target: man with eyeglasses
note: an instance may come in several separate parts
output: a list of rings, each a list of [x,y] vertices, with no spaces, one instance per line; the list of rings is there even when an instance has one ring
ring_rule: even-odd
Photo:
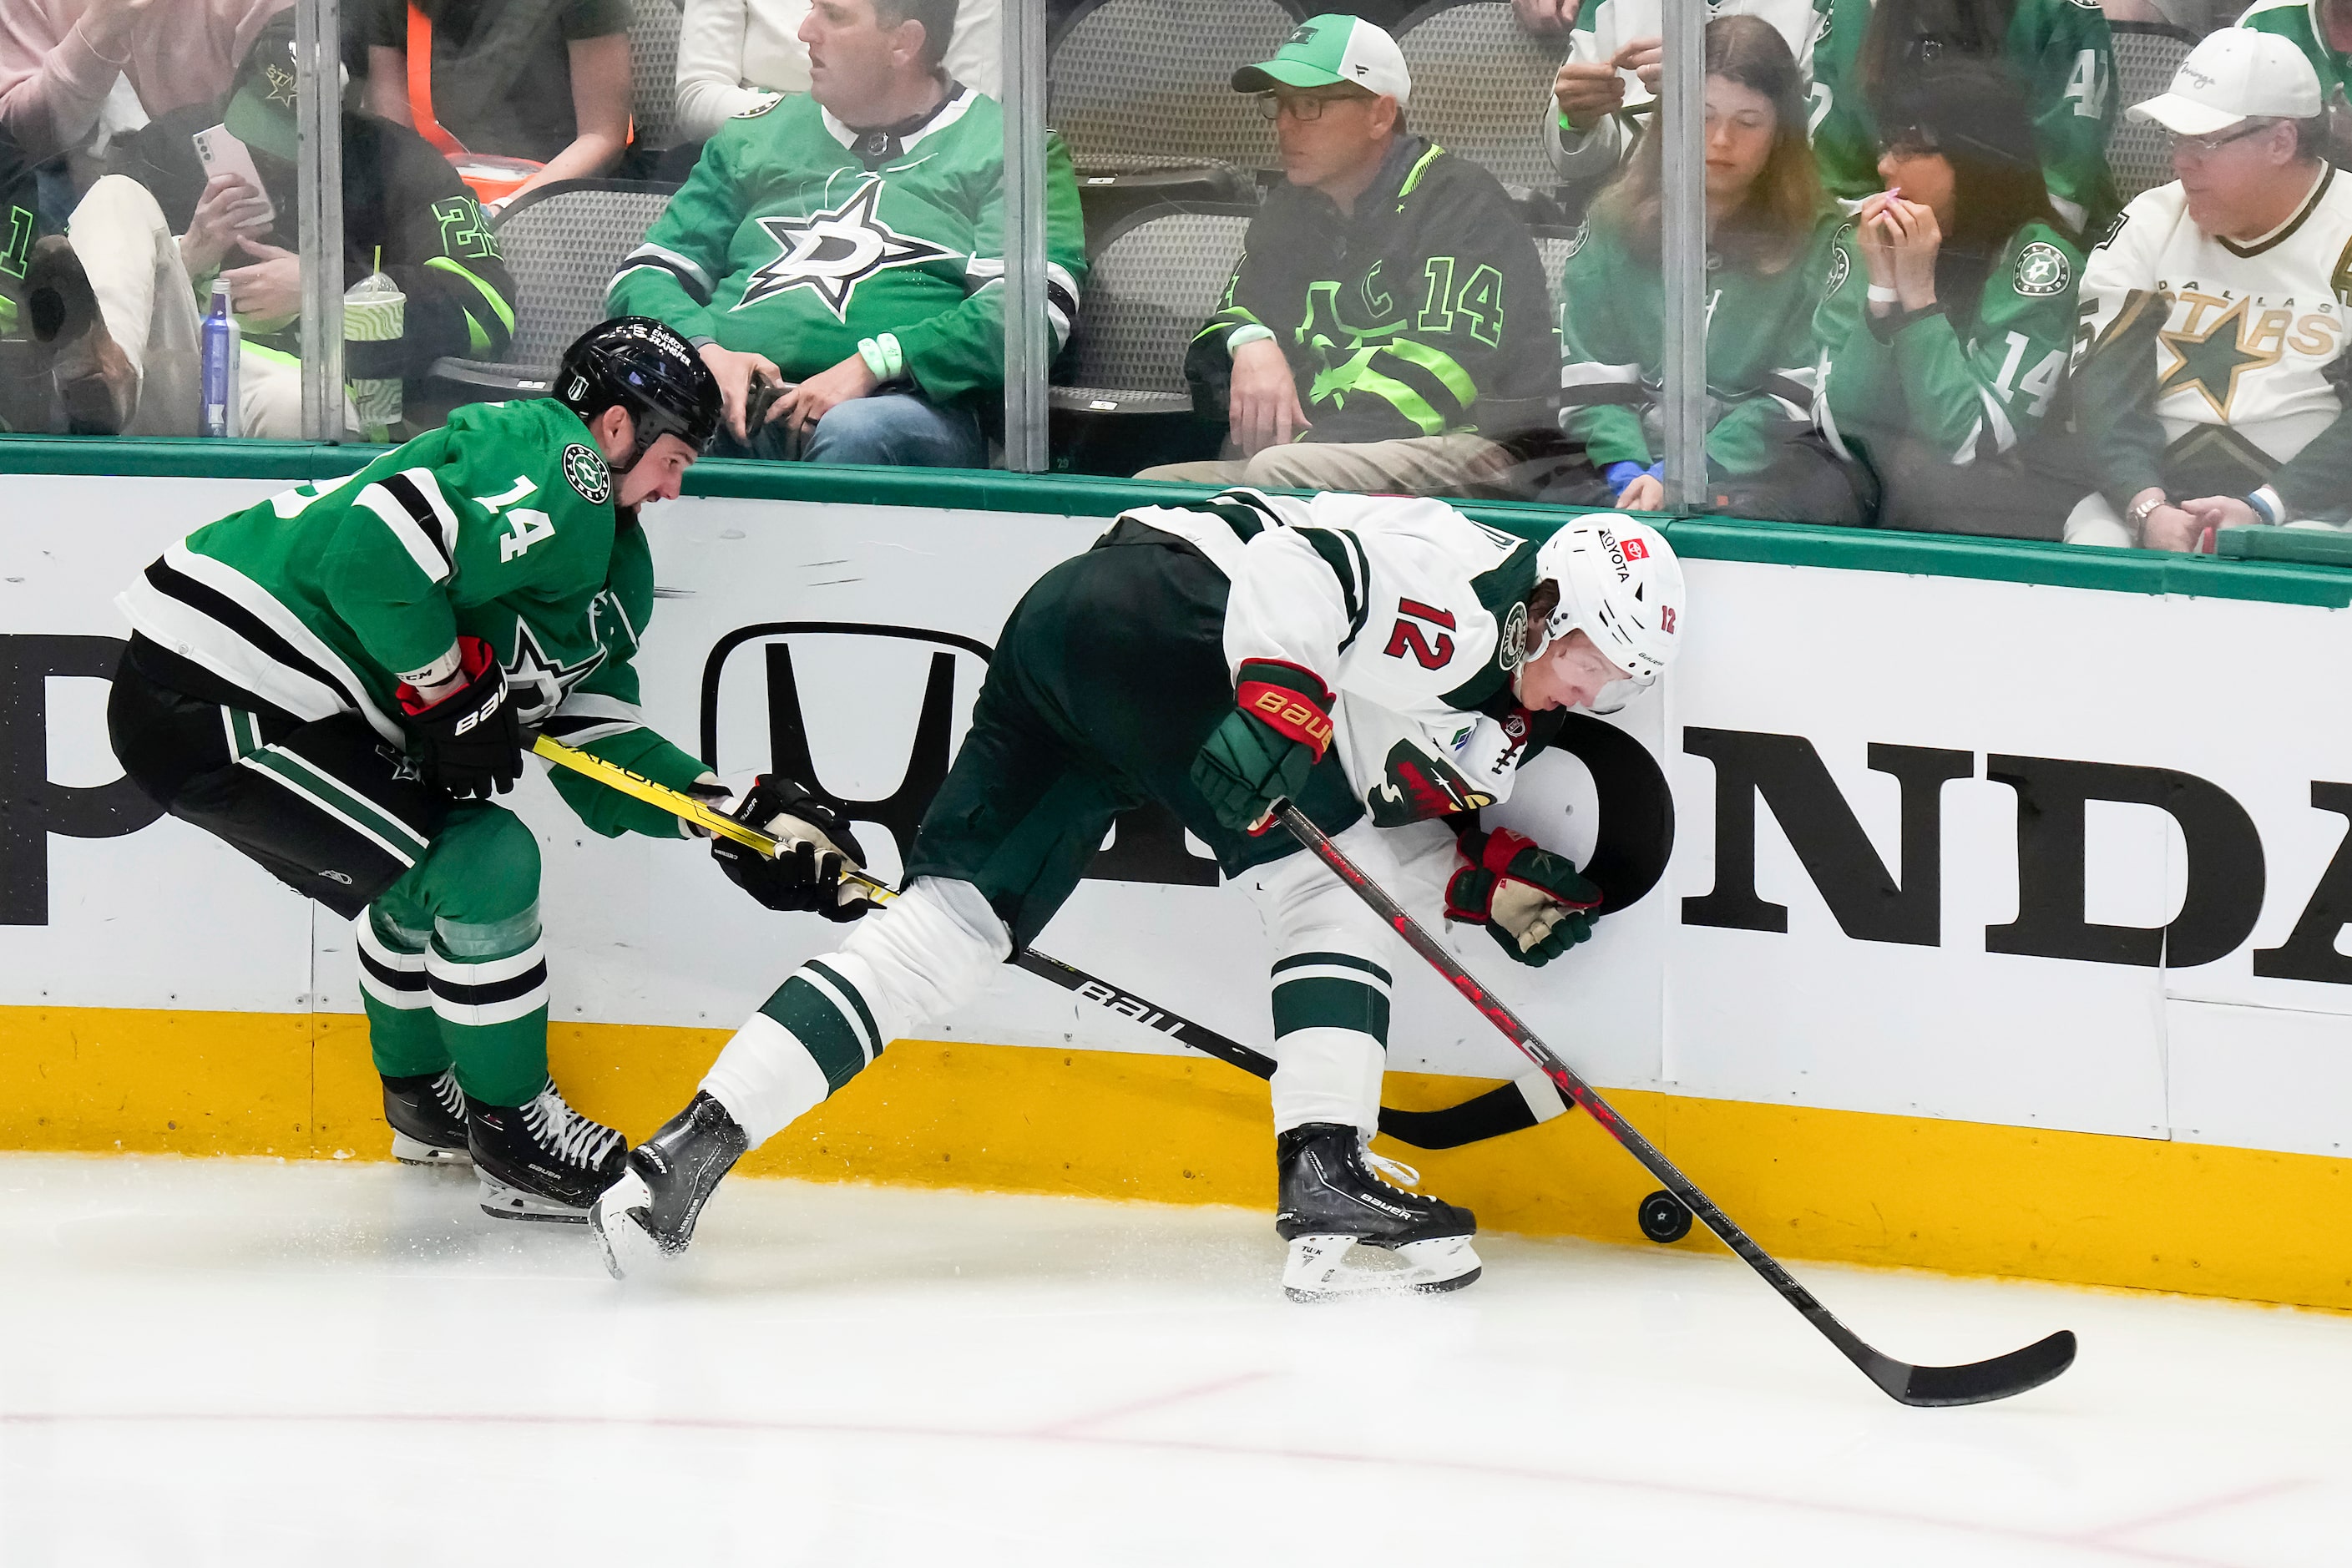
[[[2352,287],[2352,184],[2327,163],[2320,83],[2308,59],[2284,37],[2234,27],[2212,34],[2183,60],[2168,92],[2127,111],[2173,131],[2176,182],[2147,191],[2131,203],[2086,264],[2076,350],[2077,416],[2100,486],[2069,514],[2063,537],[2070,542],[2210,552],[2219,528],[2259,524],[2340,525],[2352,510],[2352,426],[2340,380]]]
[[[1509,199],[1491,174],[1408,132],[1404,119],[1412,87],[1402,52],[1385,30],[1354,16],[1327,14],[1302,24],[1272,59],[1237,70],[1232,84],[1274,122],[1286,183],[1270,192],[1247,230],[1244,252],[1219,308],[1192,342],[1185,365],[1198,411],[1229,425],[1227,458],[1153,468],[1138,477],[1266,487],[1463,496],[1509,495],[1510,438],[1552,428],[1547,403],[1557,374],[1557,331],[1541,262]]]

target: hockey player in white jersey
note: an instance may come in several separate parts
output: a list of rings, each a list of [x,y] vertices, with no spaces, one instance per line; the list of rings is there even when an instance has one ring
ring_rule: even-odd
[[[2352,293],[2352,179],[2327,163],[2322,97],[2314,66],[2284,37],[2236,27],[2212,34],[2184,59],[2168,92],[2128,111],[2173,130],[2175,180],[2132,201],[2084,268],[2075,360],[2076,420],[2094,458],[2099,489],[2075,506],[2064,524],[2068,542],[2207,550],[2221,526],[2340,523],[2352,510],[2352,410],[2343,385]]]
[[[887,1046],[961,1006],[1065,902],[1118,815],[1149,800],[1167,805],[1254,893],[1276,948],[1269,981],[1278,1068],[1272,1085],[1286,1288],[1301,1300],[1365,1289],[1453,1289],[1476,1278],[1471,1213],[1410,1188],[1419,1178],[1367,1150],[1377,1120],[1398,939],[1320,862],[1265,820],[1287,798],[1396,892],[1488,931],[1511,959],[1540,966],[1586,937],[1601,893],[1565,858],[1478,818],[1576,707],[1612,708],[1657,679],[1681,642],[1682,572],[1664,538],[1644,523],[1607,514],[1570,524],[1541,545],[1480,525],[1437,500],[1327,494],[1303,499],[1231,489],[1199,504],[1139,508],[1028,590],[1002,633],[966,738],[912,847],[904,895],[863,921],[839,952],[801,965],[725,1047],[690,1105],[639,1149],[592,1218],[614,1274],[688,1246],[698,1210],[733,1161],[839,1090]]]

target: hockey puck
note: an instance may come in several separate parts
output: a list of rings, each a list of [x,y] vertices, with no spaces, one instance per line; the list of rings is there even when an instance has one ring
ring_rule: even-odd
[[[1692,1212],[1670,1191],[1658,1190],[1643,1198],[1637,1209],[1637,1222],[1643,1235],[1654,1242],[1666,1245],[1677,1242],[1690,1233],[1693,1222]]]

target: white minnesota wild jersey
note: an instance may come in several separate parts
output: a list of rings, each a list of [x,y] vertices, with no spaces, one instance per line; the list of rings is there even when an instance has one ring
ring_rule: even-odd
[[[1554,164],[1565,180],[1582,181],[1607,176],[1626,157],[1646,121],[1646,112],[1632,112],[1652,103],[1654,95],[1630,71],[1621,71],[1627,91],[1624,109],[1603,118],[1582,135],[1561,125],[1555,107],[1545,113],[1545,139]],[[1585,0],[1570,32],[1569,63],[1606,65],[1628,41],[1664,37],[1663,0]],[[1809,87],[1815,45],[1828,22],[1826,0],[1708,0],[1707,19],[1737,15],[1755,16],[1770,24],[1788,44]]]
[[[2352,180],[2324,165],[2309,199],[2274,233],[2245,245],[2205,235],[2191,222],[2178,182],[2151,189],[2132,201],[2084,267],[2076,353],[2078,369],[2087,350],[2155,327],[2155,413],[2168,448],[2207,427],[2224,426],[2279,463],[2294,457],[2338,417],[2345,405],[2334,375],[2347,349],[2346,304],[2352,292]],[[2146,318],[2157,310],[2164,313],[2160,327]]]
[[[1352,787],[1379,826],[1392,826],[1505,800],[1527,750],[1528,721],[1510,695],[1523,647],[1538,544],[1477,522],[1437,500],[1325,493],[1303,499],[1234,489],[1196,507],[1139,507],[1123,515],[1194,543],[1231,583],[1223,624],[1223,650],[1230,677],[1248,660],[1275,660],[1312,672],[1336,695],[1334,741]]]

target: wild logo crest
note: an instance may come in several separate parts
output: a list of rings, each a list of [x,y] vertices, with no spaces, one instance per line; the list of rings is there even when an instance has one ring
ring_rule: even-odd
[[[957,254],[925,240],[898,234],[877,216],[876,208],[885,183],[877,178],[866,180],[842,205],[803,217],[760,217],[756,222],[780,247],[776,258],[753,272],[735,310],[742,310],[794,288],[808,288],[842,321],[857,285],[885,270],[924,264]]]

